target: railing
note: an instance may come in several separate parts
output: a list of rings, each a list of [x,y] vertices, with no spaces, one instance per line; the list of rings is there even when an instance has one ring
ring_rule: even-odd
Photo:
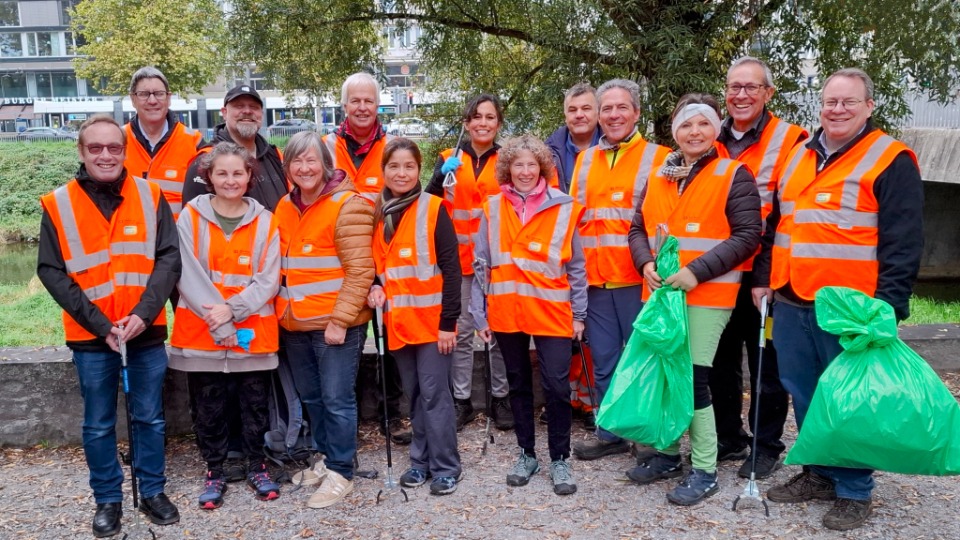
[[[956,100],[944,106],[930,101],[924,96],[911,95],[907,97],[907,103],[912,115],[898,123],[903,128],[960,128],[960,105]]]

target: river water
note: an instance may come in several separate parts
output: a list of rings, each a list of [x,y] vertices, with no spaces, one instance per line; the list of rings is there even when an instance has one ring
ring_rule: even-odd
[[[35,274],[37,261],[38,247],[37,243],[18,243],[14,244],[0,244],[0,285],[26,285]]]

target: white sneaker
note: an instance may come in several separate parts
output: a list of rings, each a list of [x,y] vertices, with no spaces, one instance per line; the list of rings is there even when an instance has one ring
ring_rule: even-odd
[[[348,480],[339,474],[333,471],[329,471],[317,491],[308,499],[307,507],[315,509],[325,508],[336,504],[353,490],[354,484],[353,480]]]
[[[324,461],[325,457],[320,454],[313,466],[298,472],[293,475],[291,481],[296,486],[312,486],[318,484],[323,481],[328,472]]]

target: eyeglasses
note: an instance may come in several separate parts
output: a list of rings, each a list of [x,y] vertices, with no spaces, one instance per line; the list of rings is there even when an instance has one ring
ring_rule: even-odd
[[[768,86],[764,84],[752,84],[745,84],[747,85],[737,84],[730,84],[726,86],[726,94],[731,97],[739,95],[742,89],[749,96],[755,96],[759,93],[761,89]]]
[[[865,101],[853,98],[843,99],[844,100],[830,99],[824,100],[822,103],[823,108],[827,110],[831,110],[835,108],[838,104],[842,104],[842,108],[849,111]]]
[[[148,101],[151,96],[158,100],[162,100],[173,93],[166,91],[136,91],[131,94],[135,96],[141,101]]]
[[[121,155],[125,149],[125,145],[115,144],[106,145],[98,144],[83,145],[89,153],[93,155],[100,155],[105,148],[111,155]]]

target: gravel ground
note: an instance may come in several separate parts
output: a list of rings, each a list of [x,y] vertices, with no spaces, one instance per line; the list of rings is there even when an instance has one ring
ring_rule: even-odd
[[[375,503],[385,475],[385,447],[373,424],[361,426],[360,468],[380,469],[380,479],[357,479],[354,492],[341,503],[324,511],[304,507],[313,487],[295,491],[288,483],[278,501],[260,502],[241,484],[231,484],[223,508],[213,512],[200,510],[196,503],[204,470],[193,440],[172,440],[168,450],[168,494],[181,510],[180,524],[152,528],[159,539],[238,539],[359,538],[382,539],[404,538],[523,539],[564,538],[603,538],[684,539],[688,538],[791,539],[850,538],[865,539],[960,539],[960,482],[950,477],[925,477],[878,473],[873,515],[862,529],[845,534],[825,530],[819,521],[830,506],[825,502],[791,505],[770,504],[771,516],[766,519],[760,506],[745,506],[735,513],[729,509],[734,498],[742,492],[745,481],[735,476],[739,464],[723,463],[720,468],[721,491],[697,507],[683,508],[669,504],[664,497],[674,481],[642,487],[627,482],[623,472],[634,465],[629,455],[612,456],[595,462],[572,461],[579,490],[574,496],[554,496],[545,466],[525,488],[506,487],[504,477],[515,459],[516,446],[513,432],[497,432],[485,458],[481,456],[483,421],[477,420],[463,430],[459,443],[465,474],[457,492],[445,497],[430,496],[426,486],[408,491],[409,503],[396,491]],[[82,453],[78,448],[0,449],[0,469],[5,480],[0,486],[0,538],[17,540],[90,538],[89,524],[94,508]],[[787,466],[770,479],[759,482],[762,490],[786,480],[799,469]],[[394,447],[394,475],[397,479],[407,463],[405,447]],[[124,531],[131,532],[134,522],[129,496],[125,501]],[[545,426],[538,426],[538,452],[547,456]],[[960,375],[946,375],[947,384],[958,394]],[[584,440],[589,436],[575,423],[573,441]],[[785,438],[789,447],[797,432],[791,422]],[[131,534],[129,539],[150,537]]]

